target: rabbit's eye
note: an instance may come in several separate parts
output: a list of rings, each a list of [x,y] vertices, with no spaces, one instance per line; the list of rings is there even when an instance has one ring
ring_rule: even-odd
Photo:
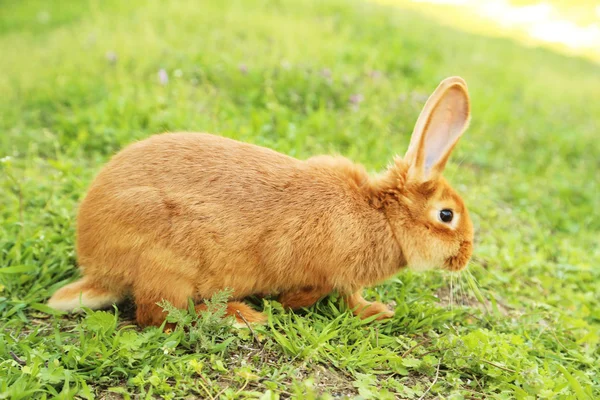
[[[453,211],[448,209],[444,209],[440,211],[439,216],[442,222],[448,223],[452,221],[453,217]]]

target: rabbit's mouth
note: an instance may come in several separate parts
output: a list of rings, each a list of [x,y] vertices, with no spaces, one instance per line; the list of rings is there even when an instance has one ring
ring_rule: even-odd
[[[460,245],[457,254],[447,259],[444,264],[444,269],[452,271],[458,271],[462,270],[467,266],[472,254],[473,249],[471,241],[463,241]]]

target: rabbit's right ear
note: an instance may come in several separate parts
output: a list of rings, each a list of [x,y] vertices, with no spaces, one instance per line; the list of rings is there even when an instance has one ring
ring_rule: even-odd
[[[451,152],[468,125],[470,117],[470,108],[469,97],[466,83],[461,77],[450,77],[442,81],[426,103],[418,119],[414,129],[409,147],[404,158],[410,165],[409,173],[413,178],[423,181],[434,179],[442,173]]]

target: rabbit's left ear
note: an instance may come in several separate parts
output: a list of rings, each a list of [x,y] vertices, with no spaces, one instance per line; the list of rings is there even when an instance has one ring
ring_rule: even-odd
[[[443,171],[447,161],[454,147],[466,129],[470,119],[470,108],[469,97],[466,83],[461,77],[450,77],[442,81],[426,103],[418,119],[414,129],[409,147],[405,155],[405,160],[410,164],[410,175],[418,180],[425,181],[437,178]]]

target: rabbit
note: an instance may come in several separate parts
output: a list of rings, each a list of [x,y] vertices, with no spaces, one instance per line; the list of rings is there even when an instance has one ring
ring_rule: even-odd
[[[451,77],[442,81],[427,101],[417,121],[405,156],[395,158],[387,170],[377,175],[369,175],[364,168],[340,156],[320,156],[299,160],[266,148],[204,133],[167,133],[156,135],[130,145],[113,157],[97,176],[80,206],[77,221],[77,254],[83,277],[59,289],[48,301],[48,305],[57,310],[72,311],[82,306],[97,310],[119,302],[126,296],[132,295],[136,305],[136,321],[141,326],[161,326],[166,316],[157,302],[167,300],[175,307],[186,308],[191,297],[200,312],[206,308],[201,301],[228,287],[233,294],[225,312],[246,323],[264,323],[267,317],[241,301],[249,295],[275,295],[283,306],[289,309],[307,307],[336,290],[358,317],[384,319],[395,315],[385,304],[364,300],[361,289],[391,277],[405,267],[421,271],[437,267],[456,272],[467,266],[473,251],[473,226],[464,202],[442,176],[447,160],[470,121],[470,104],[466,82],[461,77]]]

